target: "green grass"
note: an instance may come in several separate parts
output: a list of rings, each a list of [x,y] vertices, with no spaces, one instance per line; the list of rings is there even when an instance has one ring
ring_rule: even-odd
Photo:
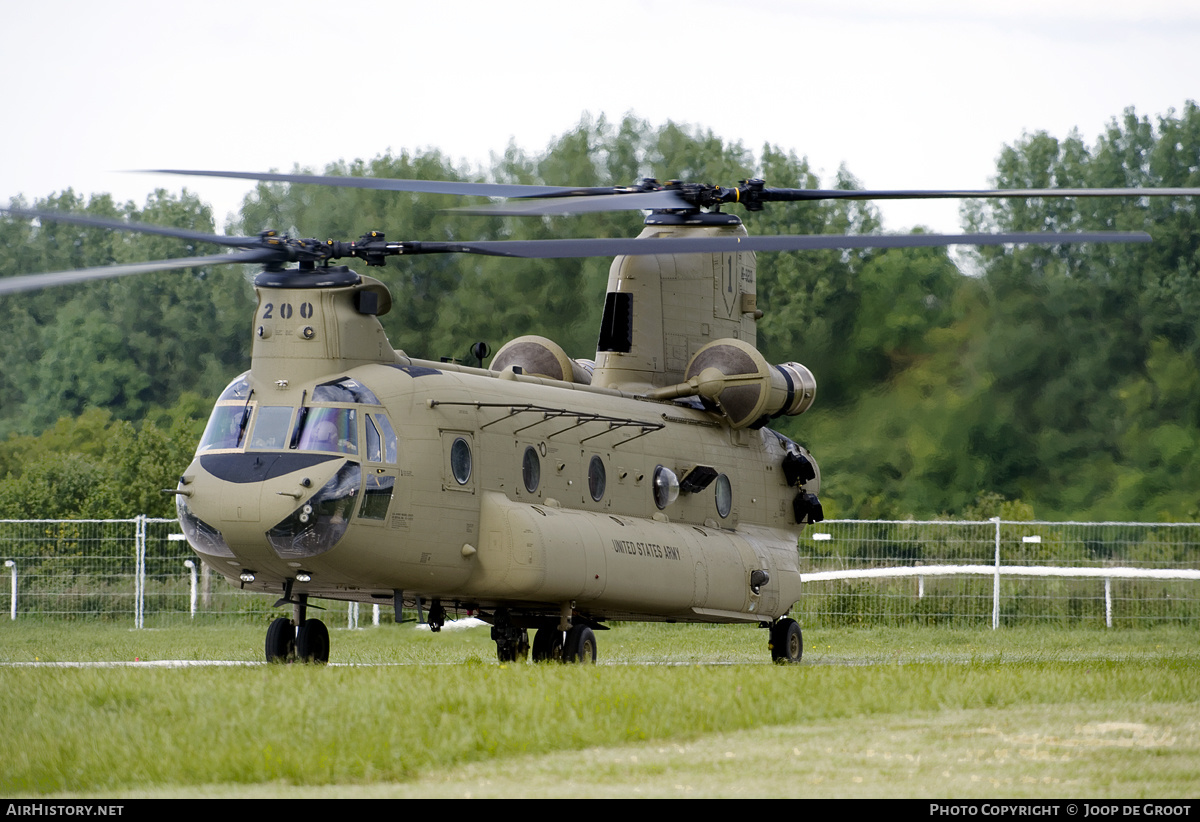
[[[0,792],[7,796],[643,796],[1192,797],[1200,784],[1200,651],[1196,629],[1173,627],[1137,631],[870,629],[807,632],[804,664],[784,667],[769,664],[765,632],[747,627],[625,625],[598,635],[603,666],[497,665],[487,628],[431,634],[405,625],[332,632],[334,664],[327,667],[259,665],[265,624],[133,631],[113,624],[30,622],[0,626],[0,720],[7,753],[0,759]],[[132,660],[242,660],[239,666],[162,668]],[[114,661],[132,664],[98,668],[21,664],[33,662]]]

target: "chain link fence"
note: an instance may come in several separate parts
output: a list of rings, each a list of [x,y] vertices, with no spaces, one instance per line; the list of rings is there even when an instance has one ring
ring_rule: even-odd
[[[932,625],[993,626],[1052,622],[1132,627],[1164,623],[1196,623],[1200,618],[1200,523],[1014,522],[995,519],[981,522],[833,520],[808,527],[799,541],[801,569],[805,577],[805,594],[797,608],[807,625]]]
[[[858,625],[927,625],[998,626],[1042,622],[1122,627],[1169,623],[1200,624],[1200,524],[1144,523],[897,521],[834,520],[807,527],[799,542],[800,567],[805,579],[804,593],[794,612],[807,627]],[[19,618],[128,620],[140,629],[189,620],[260,619],[275,613],[273,596],[242,592],[207,571],[183,541],[176,520],[138,517],[125,520],[0,520],[0,555],[7,578],[0,587],[0,613]]]
[[[240,617],[254,618],[273,613],[274,597],[241,592],[206,569],[183,539],[177,520],[140,517],[121,520],[0,520],[0,552],[7,578],[0,588],[0,603],[11,619],[32,618],[127,620],[140,629],[180,620]]]

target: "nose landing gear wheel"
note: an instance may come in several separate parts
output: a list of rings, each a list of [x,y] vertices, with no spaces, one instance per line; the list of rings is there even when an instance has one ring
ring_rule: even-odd
[[[290,661],[295,649],[295,630],[291,620],[283,617],[273,620],[270,624],[266,635],[265,650],[265,655],[267,663],[286,663]]]
[[[328,662],[330,649],[330,641],[327,628],[320,619],[308,619],[302,623],[296,637],[296,656],[301,662],[323,664]]]

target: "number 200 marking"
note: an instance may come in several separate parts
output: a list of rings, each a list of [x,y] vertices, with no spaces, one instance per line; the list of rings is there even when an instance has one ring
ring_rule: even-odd
[[[290,319],[293,314],[293,306],[289,303],[283,303],[278,305],[279,319]],[[313,316],[314,309],[312,303],[304,302],[299,305],[299,313],[302,318],[308,319]],[[275,306],[271,303],[264,304],[263,319],[271,319]]]

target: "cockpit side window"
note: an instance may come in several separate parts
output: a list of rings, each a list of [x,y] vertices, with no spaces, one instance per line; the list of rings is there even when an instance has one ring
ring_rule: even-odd
[[[397,460],[397,437],[388,419],[384,414],[373,413],[368,415],[368,419],[372,421],[377,430],[378,435],[381,439],[381,444],[383,460],[378,460],[391,464],[395,464]],[[368,436],[370,436],[370,428],[368,428]]]

